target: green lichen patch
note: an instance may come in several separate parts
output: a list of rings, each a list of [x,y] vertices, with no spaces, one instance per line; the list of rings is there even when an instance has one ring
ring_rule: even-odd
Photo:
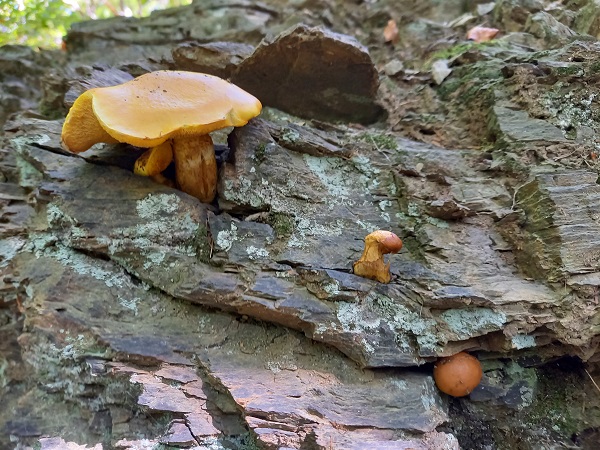
[[[534,424],[541,425],[558,434],[569,438],[577,435],[586,428],[600,426],[600,396],[582,368],[581,363],[574,358],[567,358],[538,368],[538,390],[530,409],[526,412],[528,421]]]
[[[265,160],[268,143],[260,143],[256,148],[254,153],[254,157],[259,164],[263,162]]]
[[[136,202],[136,210],[141,219],[159,220],[166,216],[169,216],[178,210],[181,202],[178,196],[171,194],[149,194],[148,196]]]
[[[556,83],[542,95],[539,101],[546,114],[552,121],[556,125],[564,131],[567,138],[572,139],[577,138],[577,130],[581,127],[594,127],[598,125],[600,113],[595,105],[597,102],[598,92],[591,92],[580,89],[574,89],[572,84],[570,87],[562,83]]]
[[[433,63],[438,60],[452,60],[470,51],[483,52],[487,50],[491,53],[494,53],[494,47],[502,47],[504,44],[496,40],[493,40],[485,42],[474,42],[476,41],[461,42],[452,46],[436,51],[428,57],[424,64],[424,70],[430,70]]]
[[[238,228],[234,222],[231,222],[229,229],[225,229],[220,231],[216,234],[215,243],[219,249],[226,252],[230,250],[233,246],[234,242],[240,239],[238,233]]]
[[[31,252],[38,258],[44,256],[49,257],[74,270],[77,274],[90,276],[97,280],[101,281],[108,287],[121,287],[130,284],[130,278],[126,275],[113,272],[104,268],[100,265],[94,263],[94,260],[82,253],[77,252],[71,248],[57,242],[56,237],[45,233],[31,234],[30,242],[24,249]]]
[[[287,128],[287,127],[283,129],[281,133],[280,140],[283,146],[287,144],[295,144],[300,138],[301,137],[298,131],[292,128]]]
[[[525,212],[527,219],[521,228],[499,227],[499,231],[505,239],[513,244],[518,264],[525,274],[536,279],[547,279],[551,281],[561,280],[563,276],[562,270],[563,264],[561,252],[561,241],[560,230],[555,224],[556,206],[542,182],[537,178],[519,188],[515,196],[517,206]]]
[[[43,176],[41,172],[35,167],[30,163],[21,157],[17,157],[16,162],[18,171],[19,181],[20,186],[27,188],[37,188],[43,180]]]
[[[512,348],[519,350],[528,348],[532,348],[536,347],[536,341],[534,336],[528,335],[518,334],[511,337],[511,344]]]
[[[342,235],[344,231],[348,226],[344,220],[336,219],[328,223],[324,223],[319,221],[303,217],[295,219],[293,234],[289,237],[287,246],[290,248],[302,249],[307,247],[310,243],[307,239],[307,237],[337,237]]]
[[[165,433],[171,420],[170,415],[157,413],[147,415],[145,409],[139,406],[137,401],[143,387],[130,381],[128,375],[98,371],[105,360],[113,358],[110,352],[90,334],[74,334],[68,330],[58,330],[57,339],[51,339],[34,332],[23,349],[24,358],[30,366],[29,378],[34,386],[18,403],[25,416],[22,424],[33,423],[45,436],[59,436],[67,441],[93,445],[101,442],[105,448],[112,448],[117,440],[130,437],[134,434],[141,439],[148,438],[152,439]],[[97,418],[108,417],[117,412],[127,417],[126,427],[112,426],[101,421],[92,427]],[[19,443],[33,445],[32,439],[19,437]]]
[[[447,310],[440,314],[440,318],[446,323],[451,332],[455,334],[458,339],[468,339],[472,337],[486,334],[495,331],[501,330],[507,320],[506,314],[487,308],[470,308],[468,309],[453,309]]]
[[[293,216],[289,214],[282,212],[272,212],[268,214],[267,222],[273,229],[275,233],[278,238],[287,238],[293,234],[295,225],[295,220]]]
[[[329,195],[338,199],[345,204],[352,204],[351,194],[355,182],[352,175],[355,175],[349,165],[343,160],[339,158],[325,157],[316,157],[308,155],[304,155],[305,162],[309,168],[318,178],[325,187]]]
[[[208,263],[212,255],[211,238],[208,228],[205,226],[199,225],[194,235],[193,240],[193,245],[195,249],[195,253],[198,260],[203,263]]]
[[[382,132],[365,132],[357,136],[358,140],[364,142],[373,146],[379,150],[398,150],[398,144],[395,136],[391,134]]]
[[[396,343],[400,352],[415,358],[419,355],[428,355],[435,354],[440,348],[440,338],[436,331],[436,322],[411,309],[398,299],[394,299],[382,294],[371,292],[358,303],[341,301],[337,303],[337,317],[343,330],[350,333],[355,333],[365,336],[377,332],[382,326],[391,329]],[[369,344],[364,342],[365,348],[369,348]]]

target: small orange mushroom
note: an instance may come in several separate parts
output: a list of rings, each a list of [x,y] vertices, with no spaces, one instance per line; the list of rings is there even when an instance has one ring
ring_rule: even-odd
[[[83,152],[98,142],[113,143],[121,142],[148,149],[135,163],[135,173],[152,177],[157,176],[174,160],[177,184],[181,190],[206,202],[211,202],[215,196],[217,181],[217,168],[212,139],[208,133],[229,126],[242,126],[260,113],[262,106],[258,99],[240,88],[216,76],[192,72],[164,70],[148,73],[117,86],[90,89],[82,94],[75,102],[66,117],[61,136],[64,146],[70,151],[76,153]]]
[[[478,359],[471,355],[465,352],[461,352],[452,356],[441,358],[435,363],[433,373],[434,379],[438,388],[443,392],[454,397],[460,397],[468,395],[480,382],[483,374],[482,368]]]
[[[353,270],[355,274],[363,277],[376,280],[382,283],[389,283],[391,279],[390,270],[390,264],[384,262],[383,255],[390,253],[397,253],[402,247],[402,241],[397,235],[389,231],[381,230],[376,230],[365,237],[365,247],[361,258],[353,264]]]

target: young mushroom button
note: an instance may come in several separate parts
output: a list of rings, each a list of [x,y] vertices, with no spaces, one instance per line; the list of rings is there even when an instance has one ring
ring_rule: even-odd
[[[367,278],[374,279],[382,283],[389,283],[391,279],[389,262],[386,265],[383,259],[383,255],[389,253],[398,253],[402,247],[402,242],[400,238],[392,232],[383,230],[378,230],[366,236],[365,241],[365,247],[361,258],[353,264],[353,270],[355,274]]]
[[[479,384],[483,375],[482,367],[478,359],[471,355],[465,352],[461,352],[452,356],[439,359],[434,366],[433,375],[436,384],[441,391],[449,395],[456,397],[461,397],[470,394]]]
[[[66,117],[61,136],[64,146],[70,151],[76,153],[83,152],[98,142],[111,143],[120,142],[149,149],[136,161],[135,172],[140,175],[157,176],[174,160],[177,184],[181,190],[205,202],[211,202],[215,197],[217,181],[217,169],[213,143],[208,133],[229,126],[242,126],[260,113],[262,106],[258,99],[240,88],[220,78],[210,75],[192,72],[163,70],[149,73],[117,86],[90,89],[82,94],[75,102]]]

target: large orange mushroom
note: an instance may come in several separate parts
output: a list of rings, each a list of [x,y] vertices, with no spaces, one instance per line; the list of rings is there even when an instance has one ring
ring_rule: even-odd
[[[210,75],[192,72],[166,70],[148,73],[118,86],[89,89],[75,101],[66,118],[62,132],[62,142],[69,151],[76,153],[83,152],[96,143],[115,143],[120,142],[149,149],[136,161],[135,171],[138,175],[158,176],[174,159],[177,184],[181,190],[206,202],[211,202],[215,197],[217,181],[217,167],[212,139],[208,133],[229,126],[242,126],[260,113],[262,106],[258,99],[240,88],[220,78]]]

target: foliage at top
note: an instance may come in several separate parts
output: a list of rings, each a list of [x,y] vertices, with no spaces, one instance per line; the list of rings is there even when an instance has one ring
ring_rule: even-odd
[[[61,45],[62,38],[66,33],[72,23],[84,20],[102,19],[117,16],[147,16],[154,10],[189,4],[192,0],[0,0],[0,45],[11,44],[21,44],[45,48],[55,48]]]

